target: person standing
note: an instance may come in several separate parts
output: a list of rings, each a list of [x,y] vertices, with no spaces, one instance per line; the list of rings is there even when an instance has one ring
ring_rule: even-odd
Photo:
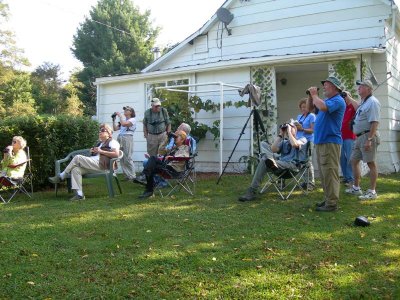
[[[309,143],[310,151],[312,153],[314,138],[314,126],[316,118],[315,114],[309,111],[307,105],[307,97],[300,100],[298,105],[301,112],[297,117],[297,122],[295,122],[297,129],[297,134],[296,138],[299,139],[302,137],[305,137]],[[308,181],[303,188],[308,188],[306,189],[312,190],[315,185],[314,172],[314,168],[312,162],[312,155],[309,158],[309,176]]]
[[[380,143],[378,128],[380,117],[380,104],[377,98],[372,95],[373,87],[371,80],[366,80],[364,81],[357,81],[358,88],[358,92],[361,98],[361,102],[356,111],[353,127],[353,130],[356,136],[351,156],[352,169],[354,177],[354,183],[352,187],[346,190],[346,193],[358,195],[360,200],[371,200],[377,198],[376,185],[378,174],[376,160],[377,147]],[[364,195],[360,187],[361,178],[360,159],[367,163],[370,171],[370,187]]]
[[[135,112],[133,108],[129,106],[125,106],[127,107],[123,107],[124,113],[122,114],[119,112],[115,112],[114,116],[115,115],[119,117],[120,121],[116,125],[116,118],[113,118],[113,127],[114,131],[118,130],[120,131],[117,140],[120,144],[122,150],[124,154],[120,161],[121,167],[124,174],[127,180],[134,180],[136,177],[134,164],[132,159],[133,149],[134,144],[133,141],[133,135],[136,129],[136,125]]]
[[[166,138],[168,134],[171,130],[171,123],[166,109],[161,107],[161,101],[157,98],[153,98],[151,102],[151,108],[145,111],[143,123],[144,136],[147,140],[147,153],[151,156],[156,156],[160,145]]]
[[[353,184],[354,180],[351,163],[351,156],[353,144],[356,137],[351,128],[351,124],[355,115],[356,108],[358,107],[358,103],[352,99],[350,95],[346,92],[343,92],[342,95],[346,103],[346,107],[343,120],[341,129],[342,139],[342,143],[340,159],[340,164],[343,176],[343,183],[347,186],[351,186]]]
[[[327,212],[332,211],[336,211],[339,199],[340,184],[339,177],[339,168],[340,150],[342,142],[341,133],[341,126],[343,119],[345,108],[345,101],[339,94],[342,90],[340,81],[335,77],[332,76],[321,82],[323,85],[324,94],[326,98],[323,101],[318,95],[318,91],[317,87],[311,87],[308,89],[309,95],[309,110],[311,111],[314,105],[316,112],[316,117],[314,137],[314,141],[316,148],[317,161],[319,168],[321,182],[324,193],[324,200],[317,204],[316,211]]]

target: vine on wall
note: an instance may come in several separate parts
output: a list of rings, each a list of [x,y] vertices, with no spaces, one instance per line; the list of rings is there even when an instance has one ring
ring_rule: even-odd
[[[336,63],[333,65],[335,76],[338,77],[342,84],[345,90],[349,92],[353,95],[355,94],[356,90],[354,85],[355,83],[356,69],[355,61],[348,59],[345,60],[341,60],[340,62]]]

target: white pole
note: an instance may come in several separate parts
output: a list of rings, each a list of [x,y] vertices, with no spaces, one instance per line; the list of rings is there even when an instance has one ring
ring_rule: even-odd
[[[224,89],[224,85],[221,81],[220,84],[220,170],[219,175],[223,174],[222,173],[223,167],[223,130],[224,126],[223,117],[223,107]]]

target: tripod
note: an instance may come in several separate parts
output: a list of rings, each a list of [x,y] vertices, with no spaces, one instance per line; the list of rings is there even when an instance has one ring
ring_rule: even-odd
[[[219,177],[217,181],[217,184],[219,184],[220,180],[224,173],[231,159],[240,140],[242,136],[245,132],[245,130],[249,121],[250,120],[252,115],[254,115],[254,125],[257,135],[257,143],[259,151],[260,151],[260,136],[259,132],[261,128],[262,133],[265,134],[266,132],[260,116],[258,111],[257,111],[255,106],[253,106],[253,108],[243,127],[241,132],[231,153],[224,167],[222,172]]]

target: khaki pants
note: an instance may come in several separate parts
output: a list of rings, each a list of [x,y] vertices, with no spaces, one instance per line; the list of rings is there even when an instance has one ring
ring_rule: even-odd
[[[131,135],[119,135],[117,139],[121,146],[121,150],[122,150],[124,154],[121,160],[120,159],[120,164],[123,172],[127,178],[132,179],[136,178],[135,169],[134,164],[132,159],[133,149],[133,136]]]
[[[151,134],[149,133],[147,137],[147,151],[150,156],[157,156],[158,154],[158,149],[159,147],[163,142],[166,138],[166,132],[163,132],[163,133],[156,135]]]
[[[95,173],[106,172],[105,170],[101,169],[99,164],[99,160],[93,159],[92,157],[88,157],[80,155],[76,155],[71,161],[65,169],[64,172],[71,175],[71,188],[74,190],[82,190],[82,175],[91,173]]]
[[[321,182],[324,193],[324,201],[326,202],[326,206],[337,206],[339,199],[340,186],[339,175],[339,168],[341,145],[330,143],[328,144],[319,144],[315,145],[316,149],[317,160],[319,168]]]

